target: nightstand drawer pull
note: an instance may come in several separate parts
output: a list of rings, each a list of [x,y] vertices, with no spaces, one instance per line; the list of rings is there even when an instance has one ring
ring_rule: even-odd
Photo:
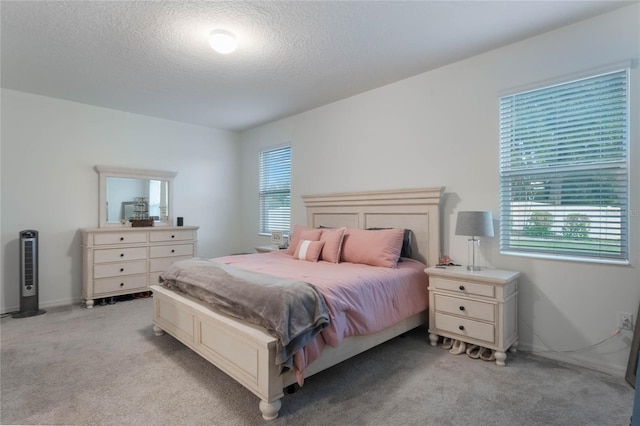
[[[461,325],[457,328],[459,328],[459,330],[463,331],[464,330],[464,326],[462,325]]]
[[[460,285],[459,288],[459,290],[464,291],[465,291],[465,287],[462,285]]]
[[[124,253],[122,253],[121,252],[120,257],[124,257]]]
[[[464,311],[465,309],[465,307],[464,306],[460,306],[459,309],[460,311]]]
[[[123,287],[124,285],[124,283],[120,283],[120,287]]]
[[[120,272],[123,272],[124,270],[124,268],[120,268]]]

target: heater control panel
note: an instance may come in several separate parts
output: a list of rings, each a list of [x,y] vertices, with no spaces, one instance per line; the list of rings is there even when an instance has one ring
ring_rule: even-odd
[[[37,257],[38,253],[37,248],[37,232],[33,231],[23,231],[21,234],[21,265],[20,263],[21,271],[21,296],[24,297],[34,296],[38,293],[36,287],[37,281],[37,269],[38,261]]]

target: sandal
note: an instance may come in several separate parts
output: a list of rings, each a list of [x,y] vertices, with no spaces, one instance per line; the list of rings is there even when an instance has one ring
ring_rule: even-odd
[[[443,349],[444,349],[448,350],[452,348],[454,340],[453,339],[448,337],[444,337],[443,340],[442,345]]]
[[[481,348],[480,353],[480,358],[484,361],[494,361],[495,359],[495,351],[491,349],[487,348]]]
[[[456,355],[464,353],[466,349],[466,343],[462,341],[456,340],[455,339],[452,348],[448,351],[452,354]]]
[[[480,353],[482,348],[476,345],[471,345],[467,348],[466,353],[470,358],[475,359],[479,358],[480,357]]]

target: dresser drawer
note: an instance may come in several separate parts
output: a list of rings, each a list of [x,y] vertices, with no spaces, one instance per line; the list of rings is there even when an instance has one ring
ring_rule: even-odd
[[[495,342],[495,327],[493,324],[485,323],[436,312],[435,315],[435,328],[441,330],[489,343],[493,345]]]
[[[126,275],[142,274],[147,272],[147,260],[141,260],[139,261],[124,262],[116,263],[102,264],[94,265],[93,272],[93,278],[99,278],[116,277]]]
[[[96,233],[93,235],[94,245],[124,244],[137,243],[143,243],[147,242],[147,232],[116,232],[110,233]]]
[[[191,259],[193,256],[179,256],[177,257],[171,257],[150,259],[149,263],[150,267],[150,272],[162,272],[167,270],[171,264],[175,262],[180,260]]]
[[[470,282],[466,282],[434,277],[430,278],[430,285],[438,289],[451,291],[463,294],[475,295],[495,298],[495,290],[494,286]]]
[[[194,250],[193,244],[183,244],[181,245],[177,245],[155,246],[150,247],[150,251],[149,256],[151,259],[156,258],[166,257],[181,256],[193,256]]]
[[[135,289],[143,289],[147,287],[147,274],[141,274],[139,275],[132,275],[120,277],[105,278],[94,280],[94,296],[100,297],[100,293],[110,293],[118,291],[127,291]]]
[[[193,240],[194,236],[193,231],[189,230],[176,230],[172,231],[166,231],[152,232],[150,235],[150,241],[153,242],[180,241],[189,240]]]
[[[134,247],[132,248],[104,249],[94,251],[94,263],[102,263],[135,260],[147,259],[147,251],[146,247]]]
[[[494,304],[459,298],[436,294],[435,297],[435,310],[442,312],[490,322],[495,322],[495,306]]]

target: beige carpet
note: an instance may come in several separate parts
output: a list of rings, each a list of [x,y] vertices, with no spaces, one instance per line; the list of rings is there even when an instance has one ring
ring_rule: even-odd
[[[151,327],[152,299],[140,299],[87,309],[80,306],[53,309],[40,316],[22,319],[3,318],[1,324],[1,389],[0,424],[148,425],[264,425],[258,407],[259,399],[168,335],[155,337]],[[283,398],[280,417],[269,424],[321,425],[628,425],[632,409],[634,390],[624,379],[543,359],[521,352],[510,358],[506,367],[471,359],[465,355],[454,356],[439,347],[430,347],[426,340],[426,329],[422,327],[308,379],[304,387]]]

